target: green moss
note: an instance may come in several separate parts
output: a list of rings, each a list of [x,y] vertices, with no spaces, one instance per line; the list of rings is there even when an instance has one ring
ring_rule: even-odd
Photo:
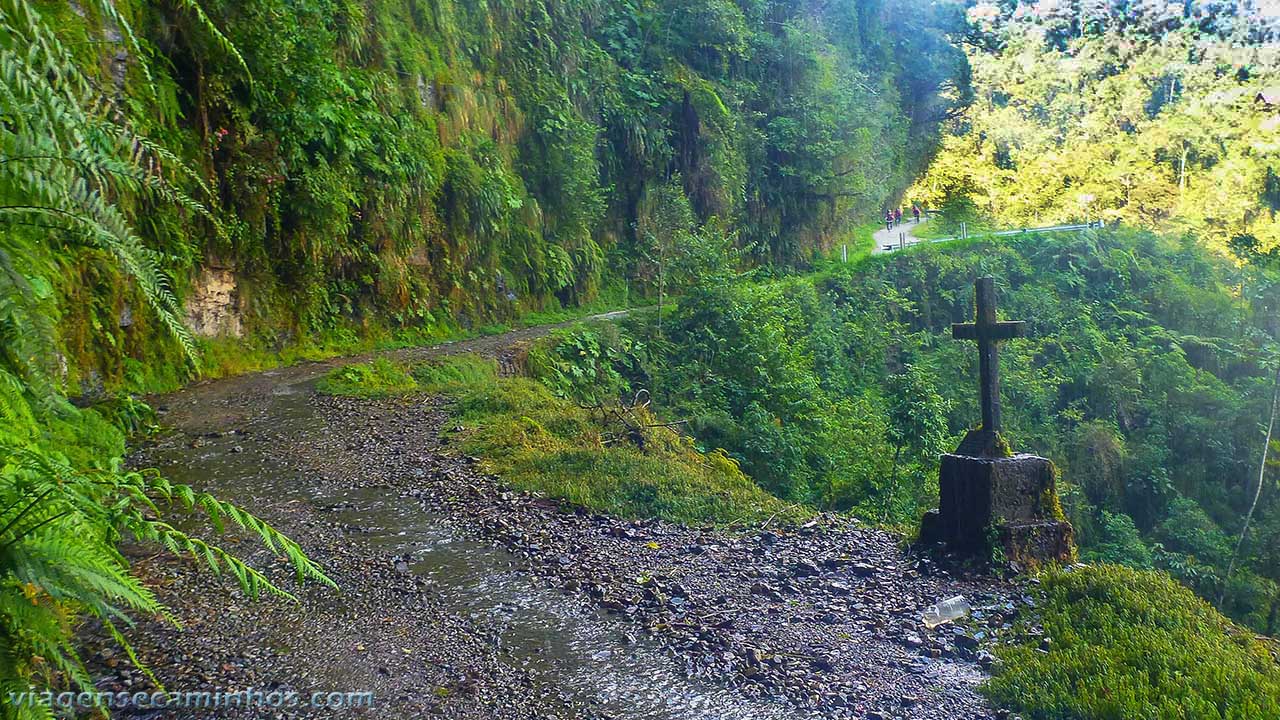
[[[1065,522],[1067,518],[1060,501],[1058,494],[1052,489],[1046,488],[1042,493],[1039,499],[1039,504],[1042,515],[1049,517],[1055,520]]]
[[[444,389],[457,400],[456,411],[465,428],[462,451],[482,458],[487,468],[515,487],[599,511],[630,517],[655,517],[690,523],[743,524],[774,517],[781,521],[798,520],[806,516],[804,508],[786,505],[756,486],[724,452],[699,452],[689,441],[666,428],[647,427],[657,421],[642,409],[633,416],[634,431],[606,421],[572,402],[556,397],[542,383],[526,378],[497,378],[492,362],[462,355],[414,371],[424,386]]]
[[[351,365],[333,370],[321,379],[317,384],[317,390],[323,394],[365,397],[378,397],[414,391],[419,387],[416,380],[401,367],[384,358],[378,358],[369,363]]]
[[[1280,717],[1280,666],[1265,646],[1166,575],[1116,566],[1098,566],[1066,571],[1050,571],[1043,576],[1037,617],[1024,620],[1020,630],[1025,631],[1038,621],[1051,641],[1049,652],[1041,652],[1039,639],[1028,634],[1023,642],[996,651],[1003,663],[985,690],[995,702],[1034,720],[1058,719],[1107,720],[1126,718],[1212,718],[1247,719]]]
[[[1007,458],[1013,456],[1013,452],[1009,441],[1003,433],[996,433],[994,449],[997,456]]]

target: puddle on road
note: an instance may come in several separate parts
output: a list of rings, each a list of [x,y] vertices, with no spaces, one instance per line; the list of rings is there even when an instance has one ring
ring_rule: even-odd
[[[537,681],[561,691],[583,705],[625,720],[796,720],[805,714],[776,701],[754,700],[708,681],[690,677],[648,637],[627,638],[637,627],[604,614],[520,571],[507,551],[468,539],[440,518],[422,511],[417,503],[371,488],[356,488],[337,496],[316,494],[305,477],[261,451],[272,435],[307,439],[312,451],[343,451],[325,431],[323,418],[309,402],[310,387],[303,379],[274,386],[244,425],[250,433],[208,438],[202,447],[191,448],[178,436],[149,453],[150,461],[171,479],[216,491],[222,498],[252,507],[303,502],[332,509],[332,520],[363,529],[360,539],[385,554],[412,557],[411,570],[431,580],[443,605],[453,613],[476,620],[479,627],[492,628],[514,664],[529,669]]]

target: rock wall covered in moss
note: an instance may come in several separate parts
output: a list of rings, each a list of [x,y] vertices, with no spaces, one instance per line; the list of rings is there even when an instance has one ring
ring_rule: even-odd
[[[945,37],[960,19],[921,3],[696,0],[692,2],[602,0],[454,2],[447,0],[206,0],[200,6],[230,44],[210,35],[189,7],[159,0],[118,2],[150,62],[146,72],[115,24],[78,5],[46,3],[105,83],[115,83],[122,113],[203,173],[221,233],[172,209],[140,207],[134,213],[141,232],[162,254],[200,330],[276,346],[310,336],[370,327],[466,326],[509,319],[525,312],[652,292],[654,271],[646,265],[646,218],[674,202],[699,226],[714,217],[754,264],[799,265],[892,199],[931,154],[942,117],[965,97],[965,60]],[[210,307],[209,274],[235,290]],[[108,314],[91,321],[71,307],[66,322],[101,326]],[[683,193],[655,192],[674,183]]]

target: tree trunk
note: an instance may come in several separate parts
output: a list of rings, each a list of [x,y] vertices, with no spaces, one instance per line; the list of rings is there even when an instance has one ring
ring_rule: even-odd
[[[1277,366],[1270,409],[1268,426],[1266,431],[1259,471],[1257,487],[1245,519],[1241,534],[1234,551],[1223,582],[1223,586],[1218,605],[1222,606],[1230,579],[1233,573],[1250,527],[1251,521],[1259,502],[1265,480],[1268,456],[1276,422],[1277,408],[1280,403],[1280,366]]]
[[[657,334],[660,339],[662,338],[662,318],[665,289],[665,244],[660,240],[659,251],[658,276],[658,293],[657,316]]]
[[[1184,140],[1180,161],[1179,178],[1179,191],[1180,199],[1185,190],[1186,182],[1186,166],[1188,154],[1188,149]]]

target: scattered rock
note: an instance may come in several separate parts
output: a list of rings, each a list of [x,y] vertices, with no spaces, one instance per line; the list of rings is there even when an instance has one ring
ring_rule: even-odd
[[[984,579],[951,579],[947,566],[906,557],[894,536],[826,514],[805,526],[740,534],[653,521],[622,521],[520,493],[481,473],[474,459],[443,453],[442,432],[452,426],[440,402],[309,397],[318,421],[312,425],[252,414],[270,405],[248,376],[191,390],[201,403],[174,402],[168,418],[188,435],[244,429],[241,449],[263,464],[263,489],[285,476],[330,508],[281,501],[263,506],[266,519],[297,538],[344,588],[340,597],[314,587],[302,593],[301,619],[271,605],[216,600],[218,593],[191,592],[198,578],[181,565],[166,566],[165,599],[200,631],[183,634],[145,626],[147,654],[170,686],[198,683],[231,687],[266,681],[315,682],[318,677],[361,677],[391,701],[372,717],[529,718],[604,718],[603,713],[568,707],[555,680],[537,672],[514,670],[543,648],[502,637],[494,627],[521,620],[514,607],[501,619],[442,604],[450,593],[429,591],[433,583],[412,573],[412,567],[429,567],[415,548],[382,554],[389,531],[373,520],[358,519],[359,501],[340,509],[338,500],[368,492],[413,504],[463,538],[507,549],[512,566],[536,579],[534,584],[566,593],[558,599],[610,611],[618,655],[644,635],[671,655],[673,671],[725,682],[743,696],[782,699],[824,718],[988,718],[992,715],[964,672],[955,681],[930,669],[957,644],[983,668],[996,662],[979,642],[1031,601],[1011,599],[1007,586]],[[918,623],[919,610],[936,599],[961,593],[1006,610],[975,621],[968,636],[924,633]],[[281,650],[248,659],[243,654],[282,627]],[[146,679],[127,677],[100,655],[99,669],[120,682],[144,686]],[[349,667],[333,668],[333,647],[343,647],[355,659]],[[244,388],[242,397],[225,400],[226,386]],[[276,562],[270,569],[283,575],[289,568]]]
[[[817,565],[809,561],[801,561],[793,564],[792,571],[794,577],[807,577],[819,575],[821,572]]]

